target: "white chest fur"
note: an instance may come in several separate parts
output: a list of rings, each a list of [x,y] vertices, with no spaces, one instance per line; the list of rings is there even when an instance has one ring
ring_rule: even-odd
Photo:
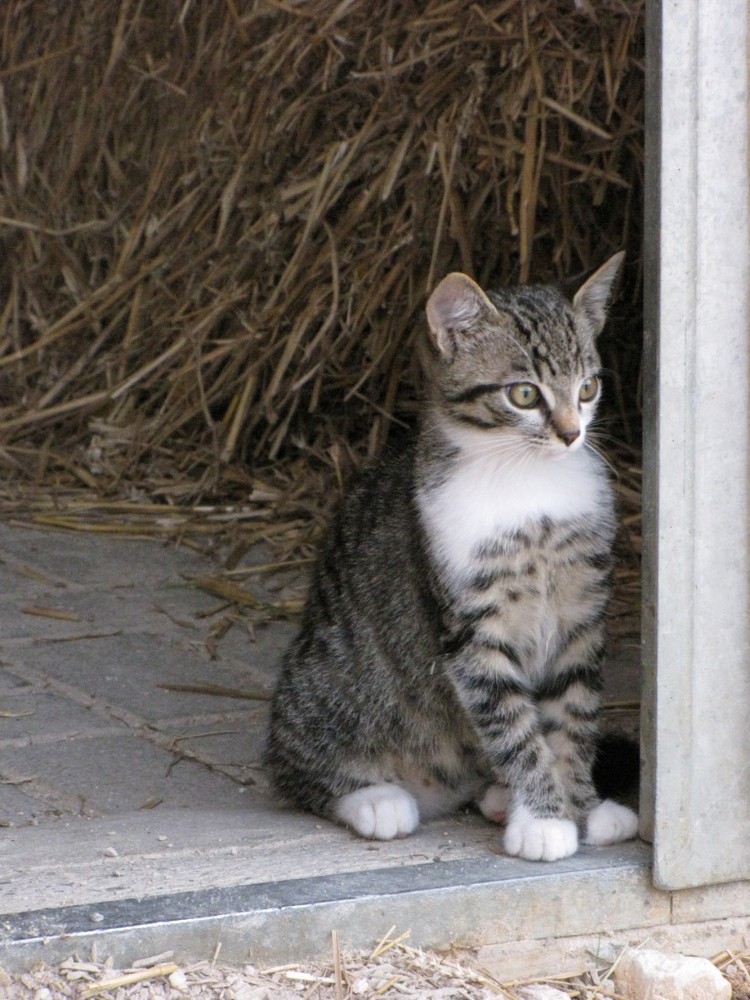
[[[587,448],[559,455],[529,454],[511,459],[480,452],[464,451],[448,477],[438,486],[423,489],[419,495],[420,512],[435,556],[451,574],[460,577],[469,570],[478,546],[546,518],[556,522],[607,514],[609,507],[609,487],[599,459]]]

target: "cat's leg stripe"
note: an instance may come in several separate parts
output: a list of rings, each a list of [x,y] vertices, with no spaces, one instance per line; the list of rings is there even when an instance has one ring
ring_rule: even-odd
[[[499,639],[484,638],[478,637],[475,640],[475,646],[482,650],[500,654],[512,664],[517,669],[521,669],[521,663],[519,654],[511,645]]]
[[[541,701],[550,701],[562,699],[571,687],[575,685],[580,685],[592,692],[600,692],[602,685],[602,680],[600,671],[598,667],[585,664],[578,664],[556,675],[548,678],[539,683],[535,691],[536,697]]]

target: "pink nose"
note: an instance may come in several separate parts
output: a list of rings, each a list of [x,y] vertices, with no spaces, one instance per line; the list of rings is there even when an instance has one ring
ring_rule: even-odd
[[[558,431],[558,435],[563,442],[568,446],[572,445],[580,436],[580,431],[576,429],[577,430]]]

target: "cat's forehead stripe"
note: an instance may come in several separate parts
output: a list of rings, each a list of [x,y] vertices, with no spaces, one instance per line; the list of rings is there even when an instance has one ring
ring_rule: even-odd
[[[534,344],[532,347],[532,355],[534,359],[536,372],[540,380],[544,381],[544,376],[548,373],[554,377],[558,375],[558,369],[552,360],[546,345],[540,344]]]
[[[517,342],[537,377],[543,380],[546,376],[557,377],[559,373],[558,361],[562,355],[577,368],[584,366],[579,336],[572,313],[560,296],[551,289],[534,289],[534,293],[523,288],[515,291],[510,301],[495,300],[497,311],[508,324],[514,327]],[[520,372],[521,367],[513,367]]]

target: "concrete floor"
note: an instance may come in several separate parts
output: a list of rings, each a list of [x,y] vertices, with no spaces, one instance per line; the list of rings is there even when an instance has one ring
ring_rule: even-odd
[[[356,905],[361,934],[383,934],[393,922],[383,901],[392,890],[418,907],[403,918],[419,922],[421,892],[427,908],[422,937],[430,945],[472,938],[471,907],[462,896],[460,919],[435,911],[435,895],[469,886],[502,884],[513,895],[522,881],[541,876],[540,866],[501,857],[499,832],[480,817],[467,814],[426,824],[414,837],[390,843],[369,843],[318,819],[287,810],[270,798],[259,762],[267,709],[266,700],[210,693],[209,684],[234,692],[269,693],[280,654],[296,627],[288,621],[257,627],[252,637],[240,619],[220,639],[211,636],[228,612],[226,603],[191,584],[189,577],[217,571],[207,558],[189,549],[103,534],[53,532],[0,524],[0,938],[7,952],[50,956],[54,940],[62,954],[97,932],[125,937],[136,928],[137,948],[145,947],[143,933],[158,951],[156,925],[174,938],[177,912],[187,948],[208,948],[205,931],[219,920],[227,939],[227,913],[264,912],[262,934],[256,921],[253,941],[238,946],[244,957],[261,954],[274,958],[293,948],[314,950],[310,928],[317,925],[303,905],[318,906],[322,934],[332,906]],[[649,851],[642,845],[625,845],[621,850],[589,849],[562,865],[541,866],[545,874],[571,872],[579,879],[593,878],[591,891],[600,896],[601,879],[626,870],[641,901]],[[620,701],[638,698],[637,655],[622,649],[608,678],[608,698]],[[611,713],[618,726],[631,727],[637,716],[633,709]],[[586,933],[580,922],[558,919],[566,934]],[[284,915],[286,930],[267,922],[271,913]],[[502,933],[488,927],[479,936],[486,941]],[[193,686],[197,691],[171,690],[160,685]],[[639,922],[644,915],[627,914],[622,920]],[[307,931],[293,928],[295,913]]]

